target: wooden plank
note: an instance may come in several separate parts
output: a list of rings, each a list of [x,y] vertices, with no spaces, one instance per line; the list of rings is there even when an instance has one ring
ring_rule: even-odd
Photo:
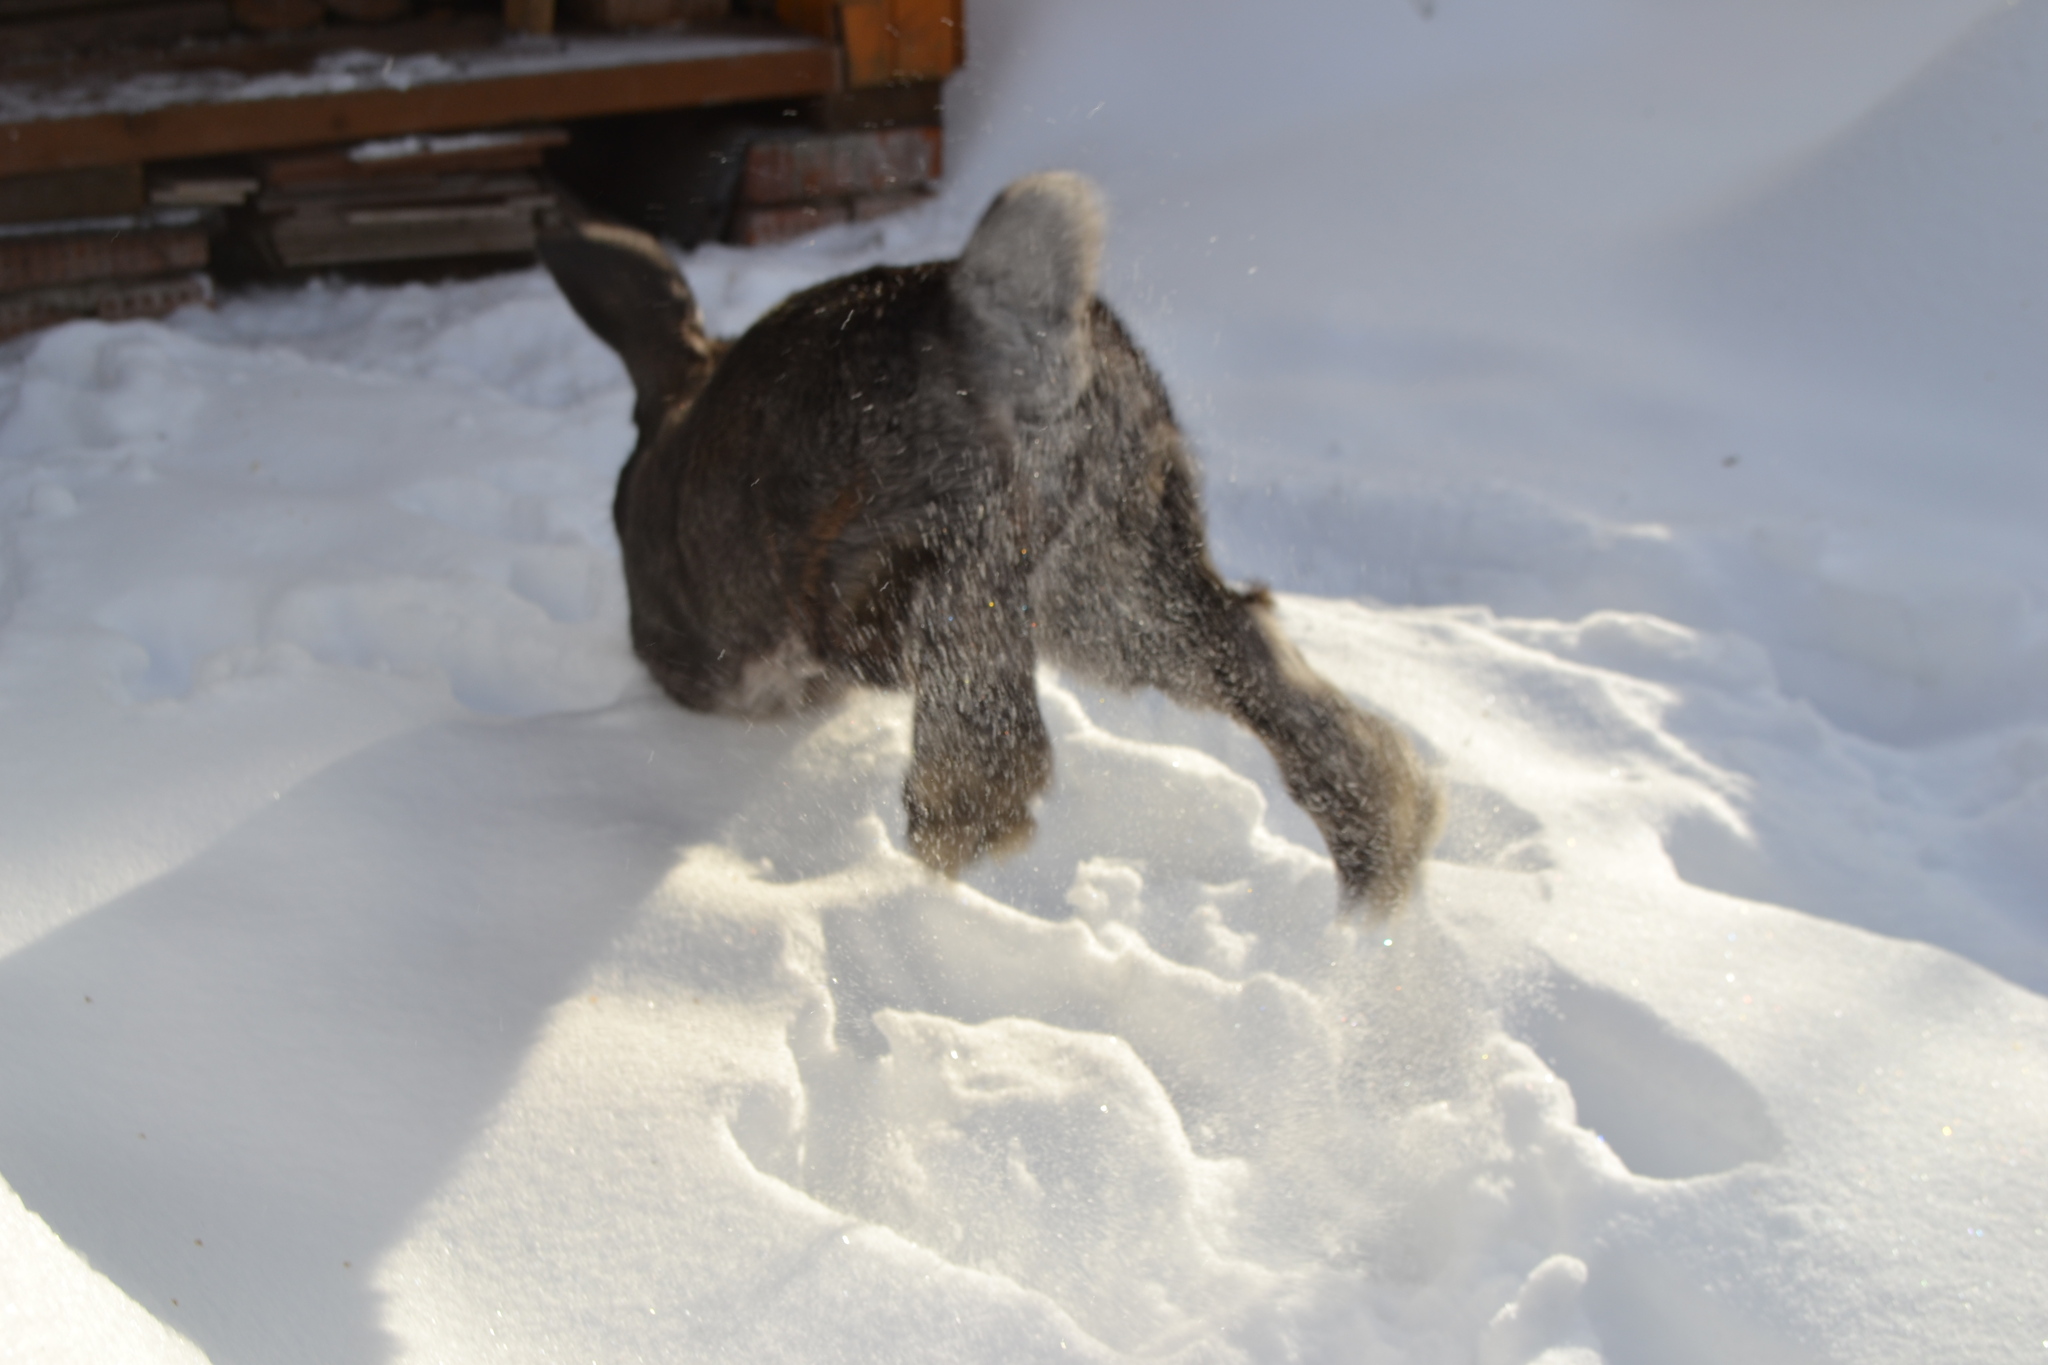
[[[319,0],[231,0],[234,17],[242,25],[263,34],[284,34],[313,28],[323,20],[325,9]]]
[[[364,24],[390,24],[409,16],[413,6],[413,0],[324,0],[325,8],[332,14],[352,22]]]
[[[174,106],[137,114],[102,114],[10,124],[0,130],[0,176],[61,169],[316,145],[398,134],[463,129],[829,93],[838,87],[837,51],[823,45],[729,56],[569,70],[355,92]]]
[[[788,28],[830,41],[838,37],[836,18],[837,0],[776,0],[775,11],[778,22]]]
[[[172,272],[205,269],[208,255],[208,234],[203,227],[116,232],[100,231],[64,232],[0,238],[0,291],[11,292],[95,281],[159,275]]]
[[[535,244],[534,214],[546,197],[531,200],[469,205],[429,205],[406,209],[367,210],[342,215],[288,214],[270,225],[271,240],[283,266],[298,269],[381,261],[532,252]]]
[[[846,55],[846,83],[854,88],[879,86],[900,81],[927,81],[941,79],[959,66],[964,47],[960,0],[838,0],[838,30]]]
[[[0,223],[20,223],[126,214],[141,210],[145,200],[143,170],[139,163],[118,163],[35,174],[0,181]]]
[[[234,27],[227,0],[172,0],[168,3],[149,4],[106,11],[83,11],[32,20],[0,24],[0,60],[12,64],[48,59],[68,53],[131,46],[168,45],[182,39],[224,33]]]
[[[555,25],[555,0],[503,0],[502,13],[504,26],[508,31],[535,34],[547,34],[553,32]]]
[[[894,33],[887,0],[847,0],[839,9],[840,30],[846,57],[846,79],[849,86],[858,87],[886,84],[893,76],[896,58]]]
[[[933,80],[942,78],[961,65],[964,54],[964,33],[961,0],[890,0],[891,19],[895,34],[895,62],[891,77],[899,80],[910,79]]]
[[[118,8],[134,3],[134,0],[0,0],[0,22],[10,22],[21,19],[38,18],[54,14]]]
[[[429,52],[470,57],[503,41],[503,29],[497,15],[435,13],[386,25],[326,25],[294,33],[237,34],[220,41],[156,49],[70,57],[55,66],[26,66],[0,73],[0,84],[29,87],[67,84],[84,80],[111,85],[140,76],[163,77],[185,72],[230,72],[251,76],[308,71],[324,57],[347,51],[364,51],[397,58]]]
[[[148,192],[149,204],[160,207],[233,207],[243,203],[259,189],[259,181],[254,177],[216,171],[170,169],[151,175]]]
[[[802,102],[802,119],[810,127],[823,134],[920,125],[940,126],[943,122],[942,87],[937,81],[892,83],[887,85],[848,89]]]
[[[538,183],[531,174],[516,172],[455,173],[444,175],[406,176],[264,191],[257,197],[256,206],[263,214],[308,211],[336,213],[357,209],[438,202],[463,202],[537,194]]]
[[[548,127],[439,137],[408,137],[305,152],[288,152],[265,157],[261,164],[264,181],[274,187],[342,182],[410,175],[435,175],[450,172],[535,168],[542,164],[546,150],[568,144],[569,134],[565,129]]]
[[[601,30],[622,30],[670,25],[711,23],[730,17],[730,0],[573,0],[571,11],[584,22]]]

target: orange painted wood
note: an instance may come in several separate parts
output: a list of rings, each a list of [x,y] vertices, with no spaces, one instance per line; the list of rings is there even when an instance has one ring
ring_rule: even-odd
[[[406,133],[442,131],[828,93],[838,88],[838,53],[828,46],[732,56],[530,74],[368,91],[175,106],[139,114],[103,114],[0,125],[0,175],[306,146]]]
[[[847,85],[858,88],[909,80],[937,80],[958,68],[964,61],[963,0],[777,0],[777,17],[785,26],[840,42],[845,52]]]
[[[964,48],[960,0],[889,0],[895,48],[892,76],[896,79],[940,79],[961,65]]]
[[[857,87],[886,84],[894,77],[896,65],[895,33],[887,0],[847,0],[839,9],[840,33],[845,53],[847,85]]]

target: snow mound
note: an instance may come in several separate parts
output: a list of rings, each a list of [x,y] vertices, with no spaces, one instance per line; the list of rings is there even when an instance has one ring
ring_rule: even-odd
[[[41,1219],[24,1207],[12,1189],[0,1183],[0,1361],[35,1362],[39,1365],[67,1365],[116,1360],[144,1365],[203,1365],[205,1357],[189,1342],[156,1320],[59,1241]]]
[[[1993,9],[1957,44],[1930,61],[1900,90],[1823,147],[1779,169],[1744,201],[1694,229],[1697,258],[1686,302],[1764,364],[1787,365],[1889,391],[1894,403],[1940,402],[1965,430],[1984,422],[2039,432],[2048,420],[2048,394],[2037,380],[2048,337],[2048,269],[2038,248],[2038,225],[2048,217],[2048,192],[2036,170],[2048,157],[2048,5],[2030,0]]]

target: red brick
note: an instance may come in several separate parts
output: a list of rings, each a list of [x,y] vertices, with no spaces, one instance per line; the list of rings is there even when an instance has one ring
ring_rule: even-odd
[[[143,277],[181,270],[204,269],[208,259],[208,237],[203,230],[195,228],[117,232],[106,231],[19,235],[0,238],[0,293],[107,279]]]
[[[940,177],[943,141],[937,127],[908,127],[789,139],[771,139],[754,143],[749,148],[739,196],[742,205],[776,205],[840,196],[879,194],[916,188]]]
[[[136,281],[103,281],[0,296],[0,339],[81,317],[96,317],[109,321],[163,316],[186,304],[210,302],[213,296],[210,278],[200,274]]]

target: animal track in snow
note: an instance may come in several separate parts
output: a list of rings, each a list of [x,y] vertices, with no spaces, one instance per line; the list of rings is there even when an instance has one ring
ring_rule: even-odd
[[[1771,1159],[1782,1149],[1783,1139],[1761,1096],[1736,1070],[1706,1046],[1684,1036],[1640,1003],[1559,972],[1546,984],[1544,1004],[1512,1027],[1571,1089],[1580,1125],[1596,1133],[1635,1175],[1678,1180],[1716,1174],[1747,1162]]]
[[[904,852],[894,801],[909,743],[902,699],[860,693],[794,740],[775,781],[727,826],[719,851],[760,896],[801,904],[784,957],[799,994],[780,1085],[752,1085],[730,1102],[726,1128],[755,1171],[861,1223],[879,1225],[953,1263],[1040,1292],[1111,1348],[1150,1354],[1178,1350],[1197,1321],[1213,1325],[1295,1292],[1355,1306],[1361,1283],[1463,1278],[1458,1228],[1506,1219],[1527,1246],[1559,1252],[1553,1182],[1625,1179],[1615,1157],[1572,1120],[1570,1095],[1527,1049],[1495,1033],[1454,948],[1421,907],[1391,921],[1329,920],[1327,862],[1268,829],[1261,785],[1203,749],[1110,733],[1094,715],[1146,728],[1143,702],[1084,706],[1070,684],[1041,679],[1059,767],[1031,849],[957,884],[933,877]],[[1573,1336],[1577,1281],[1549,1295],[1523,1285],[1539,1254],[1482,1283],[1458,1312],[1476,1340],[1519,1294],[1531,1304],[1492,1334],[1505,1344]],[[1477,1114],[1490,1143],[1469,1143],[1450,1114]]]

